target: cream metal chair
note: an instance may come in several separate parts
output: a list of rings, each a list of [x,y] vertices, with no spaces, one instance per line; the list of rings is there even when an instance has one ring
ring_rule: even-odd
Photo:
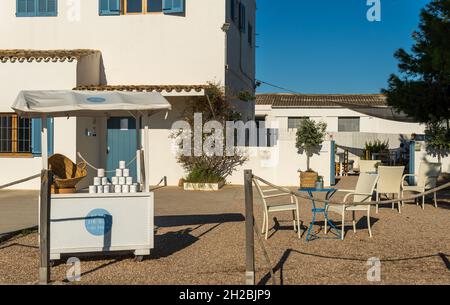
[[[406,191],[418,193],[422,193],[428,190],[435,188],[437,184],[437,180],[441,172],[442,167],[441,163],[434,163],[422,162],[419,167],[419,171],[417,175],[411,174],[407,174],[403,176],[402,181],[402,197],[404,197],[404,192]],[[417,177],[416,185],[405,185],[405,177]],[[422,196],[422,209],[426,208],[425,207],[425,196]],[[437,202],[436,193],[434,193],[434,204],[437,209]],[[418,200],[416,200],[416,204],[419,205]]]
[[[268,225],[269,221],[269,213],[288,211],[292,211],[293,219],[293,223],[294,231],[298,230],[297,231],[299,240],[301,237],[300,229],[299,210],[299,205],[297,197],[292,195],[291,194],[289,189],[281,188],[285,190],[285,193],[277,189],[262,189],[261,185],[257,179],[252,179],[262,200],[263,206],[263,215],[262,234],[265,234],[265,239],[268,240],[268,233],[269,229]],[[290,203],[282,204],[276,204],[271,205],[267,203],[267,199],[282,197],[285,196],[290,196]]]
[[[402,179],[404,172],[405,166],[379,166],[378,169],[379,178],[376,189],[376,201],[380,201],[381,194],[390,194],[397,195],[397,198],[400,198],[401,194],[402,184]],[[397,201],[398,205],[398,210],[401,214],[401,203]],[[378,215],[379,208],[377,203],[376,208],[376,212]],[[392,210],[395,206],[395,203],[392,203]]]
[[[380,163],[381,165],[381,160],[359,160],[359,172],[362,173],[375,173],[377,172],[377,168],[376,165]]]
[[[346,205],[348,198],[352,196],[354,198],[349,202],[366,203],[372,201],[372,195],[374,191],[376,185],[380,175],[376,174],[362,173],[359,177],[355,190],[337,190],[337,192],[348,192],[343,199],[342,204],[327,204],[327,212],[334,212],[340,214],[342,218],[341,239],[344,240],[345,216],[345,211],[352,211],[352,215],[353,231],[356,232],[355,211],[367,211],[367,219],[369,235],[371,238],[372,236],[370,221],[370,215],[371,205]],[[325,232],[327,232],[327,228],[325,226]]]

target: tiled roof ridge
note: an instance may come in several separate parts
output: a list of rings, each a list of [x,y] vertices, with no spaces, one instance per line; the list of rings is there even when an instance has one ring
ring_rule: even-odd
[[[380,107],[387,106],[386,101],[386,96],[382,94],[289,94],[280,93],[276,94],[258,94],[256,97],[256,105],[270,105],[274,107],[303,107],[338,106],[347,105],[367,107]]]
[[[199,92],[206,89],[212,85],[203,84],[205,85],[96,85],[78,86],[72,90],[91,91],[125,91],[148,92],[153,92],[151,91],[161,92],[163,91],[170,92],[174,91],[179,92],[185,91],[186,92],[194,91]]]
[[[0,62],[4,63],[8,62],[34,62],[32,61],[41,62],[66,62],[64,61],[73,62],[74,60],[78,60],[83,57],[99,53],[101,52],[99,50],[89,49],[64,49],[46,50],[24,49],[0,49]]]

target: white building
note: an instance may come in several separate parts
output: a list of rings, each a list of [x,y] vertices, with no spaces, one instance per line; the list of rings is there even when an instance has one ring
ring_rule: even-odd
[[[33,136],[39,128],[39,121],[16,117],[10,108],[20,90],[126,90],[160,91],[173,106],[167,118],[162,114],[152,116],[150,125],[150,183],[157,183],[163,176],[167,176],[168,183],[174,185],[185,175],[173,154],[169,134],[172,123],[178,119],[188,100],[205,94],[205,88],[209,82],[219,83],[235,96],[242,91],[254,95],[255,73],[255,0],[28,0],[0,0],[0,98],[0,165],[3,173],[0,178],[0,185],[35,174],[40,171],[40,139]],[[55,118],[50,130],[51,152],[61,153],[79,162],[78,151],[94,165],[109,170],[115,168],[119,159],[129,160],[134,156],[135,120],[131,117],[104,119],[82,118]],[[254,118],[254,103],[235,100],[234,104],[245,120]],[[20,188],[38,188],[38,179],[16,186]],[[111,141],[119,127],[124,131],[118,140]]]
[[[302,119],[309,118],[316,121],[322,121],[327,123],[327,132],[332,133],[344,133],[348,132],[357,133],[370,133],[400,135],[420,134],[424,132],[424,125],[408,121],[406,117],[395,112],[392,108],[387,105],[385,96],[378,94],[360,94],[356,95],[344,94],[305,94],[301,95],[289,94],[257,94],[255,114],[257,120],[265,120],[267,124],[277,125],[277,128],[286,130],[295,129]]]
[[[270,148],[257,148],[257,153],[253,153],[248,163],[229,179],[233,183],[242,183],[244,167],[253,169],[254,173],[276,184],[290,186],[299,185],[298,170],[306,171],[306,159],[305,154],[300,154],[295,146],[297,127],[301,120],[306,118],[327,123],[327,138],[322,147],[320,152],[311,158],[311,168],[324,177],[325,184],[329,185],[332,173],[331,169],[339,159],[330,148],[330,140],[334,140],[337,145],[350,149],[350,159],[354,160],[354,166],[358,167],[358,154],[362,153],[366,142],[376,140],[389,141],[389,149],[399,149],[401,142],[408,142],[412,134],[423,134],[424,126],[418,123],[408,122],[407,118],[397,113],[387,106],[385,97],[378,94],[355,95],[297,94],[261,94],[256,96],[255,116],[256,122],[265,122],[265,127],[269,129]],[[445,166],[444,171],[449,170]]]

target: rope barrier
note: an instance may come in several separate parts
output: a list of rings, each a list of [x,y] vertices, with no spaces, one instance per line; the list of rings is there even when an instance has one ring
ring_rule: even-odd
[[[0,186],[0,189],[2,189],[18,184],[32,180],[41,176],[40,172],[39,174],[34,175],[29,177],[14,181],[7,184],[3,185]]]
[[[96,171],[98,171],[99,168],[98,168],[94,166],[90,163],[82,156],[80,152],[77,152],[77,154],[80,158],[82,160],[91,168]],[[133,163],[136,159],[136,156],[126,164],[126,167],[130,167],[128,166]],[[113,173],[116,171],[114,170],[106,171],[105,169],[106,174],[107,173]]]
[[[414,200],[422,197],[423,196],[429,195],[445,189],[450,188],[450,182],[440,186],[418,194],[418,195],[411,196],[406,198],[400,198],[383,201],[359,202],[354,202],[344,203],[340,201],[319,199],[314,198],[315,201],[318,202],[335,205],[344,205],[348,206],[365,205],[369,205],[386,204]],[[278,190],[284,193],[298,197],[304,199],[311,200],[310,197],[295,191],[292,191],[286,188],[281,187],[273,184],[257,176],[253,175],[253,178],[258,180],[265,184]],[[337,188],[336,191],[340,191]]]

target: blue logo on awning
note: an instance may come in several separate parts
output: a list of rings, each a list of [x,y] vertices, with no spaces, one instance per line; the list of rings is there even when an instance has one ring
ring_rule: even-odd
[[[106,99],[101,97],[90,97],[86,99],[88,102],[95,103],[102,103],[106,101]]]
[[[91,234],[95,236],[102,236],[107,234],[111,231],[112,225],[112,215],[107,211],[103,209],[95,209],[87,214],[85,221],[85,226],[87,231]]]

